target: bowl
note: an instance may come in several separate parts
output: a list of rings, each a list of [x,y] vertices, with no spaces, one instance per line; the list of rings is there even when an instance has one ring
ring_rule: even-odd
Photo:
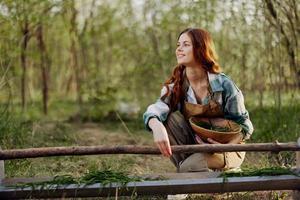
[[[237,137],[237,135],[241,133],[242,129],[239,124],[231,120],[216,118],[218,119],[210,118],[206,118],[192,117],[188,120],[191,126],[194,131],[200,138],[206,142],[207,142],[207,138],[210,138],[220,143],[224,144],[229,142],[235,138]]]

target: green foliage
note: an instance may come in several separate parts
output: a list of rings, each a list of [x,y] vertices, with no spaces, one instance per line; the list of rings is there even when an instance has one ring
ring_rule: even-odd
[[[107,103],[98,106],[96,119],[105,116],[114,109],[116,101],[125,99],[129,101],[137,100],[142,108],[157,99],[162,84],[169,76],[176,61],[174,53],[178,34],[186,27],[201,27],[207,29],[213,36],[220,59],[219,61],[225,72],[233,77],[243,91],[256,92],[272,91],[279,93],[288,88],[292,89],[297,88],[297,73],[298,65],[293,66],[293,61],[290,55],[296,55],[297,46],[295,41],[297,37],[289,25],[297,23],[294,14],[289,20],[284,13],[295,12],[293,2],[284,2],[280,5],[273,3],[279,18],[277,21],[271,17],[265,2],[257,1],[252,1],[240,3],[234,1],[222,2],[214,0],[210,1],[189,1],[183,2],[179,0],[169,1],[162,0],[156,1],[141,1],[137,6],[135,1],[78,1],[70,0],[66,1],[34,0],[22,1],[2,0],[0,4],[1,35],[0,40],[0,67],[8,70],[7,77],[11,84],[13,98],[14,102],[20,102],[20,86],[22,77],[26,79],[25,95],[28,100],[28,106],[32,102],[42,102],[42,84],[40,58],[41,54],[36,37],[36,28],[39,23],[43,24],[45,47],[49,61],[49,102],[69,100],[74,101],[81,95],[85,103],[91,101],[95,98],[101,101],[113,94],[113,98]],[[28,25],[28,33],[29,39],[25,54],[27,66],[25,77],[20,63],[24,26]],[[93,118],[93,111],[83,107],[86,116]],[[276,29],[276,23],[282,27],[285,34]],[[2,91],[0,91],[0,101],[2,102]],[[110,93],[110,88],[114,88],[114,93]],[[295,44],[288,48],[287,44]]]
[[[271,142],[277,140],[281,142],[296,141],[300,134],[300,123],[299,119],[300,113],[300,104],[293,104],[284,106],[280,110],[277,108],[272,106],[260,108],[256,108],[249,110],[251,118],[254,125],[255,130],[252,137],[252,140],[258,142]]]
[[[82,139],[75,134],[77,122],[98,122],[107,132],[120,131],[129,134],[130,142],[137,143],[134,139],[141,135],[150,141],[152,136],[145,133],[141,115],[149,104],[155,102],[159,95],[162,84],[169,76],[176,61],[174,53],[178,34],[187,27],[199,27],[207,29],[213,37],[221,66],[226,74],[230,75],[244,93],[247,107],[255,129],[250,142],[295,141],[300,134],[300,128],[299,80],[299,63],[295,62],[299,46],[297,35],[293,27],[297,27],[295,15],[297,11],[294,1],[272,2],[278,18],[272,16],[266,3],[257,0],[241,2],[235,1],[188,1],[174,0],[142,1],[135,5],[136,1],[129,0],[103,1],[79,1],[25,0],[21,1],[4,0],[0,2],[0,114],[0,144],[3,149],[46,146],[64,146],[81,144]],[[115,168],[124,167],[129,169],[135,163],[135,157],[127,156],[123,158],[111,158],[101,164],[93,159],[83,158],[83,165],[79,158],[53,159],[40,159],[38,164],[31,160],[6,161],[9,176],[26,174],[31,176],[38,174],[59,172],[64,167],[66,171],[83,172],[87,169],[96,169],[100,166],[116,164]],[[40,61],[41,54],[36,36],[36,28],[39,23],[43,24],[45,47],[49,58],[48,103],[49,112],[47,116],[42,115],[42,81]],[[135,102],[141,109],[138,117],[129,117],[118,112],[117,105],[121,102]],[[24,38],[23,30],[27,24],[29,39],[25,54],[27,67],[25,76],[21,64],[22,42]],[[289,154],[281,153],[267,158],[278,165],[289,163],[294,158]],[[25,78],[25,94],[27,101],[23,111],[21,107],[21,78]],[[81,95],[83,101],[80,105],[76,100]],[[79,162],[81,167],[75,168]]]
[[[257,176],[268,176],[287,175],[293,175],[300,176],[300,172],[296,172],[289,168],[277,167],[270,167],[268,168],[264,168],[254,169],[256,168],[248,169],[243,169],[239,172],[226,172],[226,171],[221,174],[220,177],[223,177],[226,182],[226,178],[231,177],[238,177]]]
[[[14,185],[9,186],[15,188],[20,188],[30,187],[34,190],[36,188],[44,189],[62,186],[64,185],[75,184],[80,184],[89,185],[93,184],[100,183],[104,186],[113,183],[118,183],[122,185],[124,187],[127,183],[132,182],[138,182],[144,180],[140,177],[136,176],[129,176],[126,172],[122,172],[109,170],[99,170],[95,171],[92,171],[85,174],[82,177],[76,178],[70,175],[62,175],[56,176],[52,179],[54,180],[38,182],[30,183],[21,183]]]
[[[94,98],[90,98],[89,101],[85,107],[85,112],[82,113],[82,121],[94,121],[94,122],[102,120],[105,118],[113,119],[115,114],[116,108],[117,98],[116,93],[117,95],[117,89],[113,87],[109,86],[104,90],[98,91],[95,97]]]
[[[23,144],[24,144],[25,138],[28,133],[30,130],[30,124],[24,123],[22,123],[21,119],[18,117],[9,112],[9,105],[1,105],[0,107],[1,111],[0,118],[0,145],[2,149],[18,148],[19,147]]]

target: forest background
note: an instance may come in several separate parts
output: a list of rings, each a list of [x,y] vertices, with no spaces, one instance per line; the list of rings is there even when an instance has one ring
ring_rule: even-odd
[[[87,123],[89,128],[106,130],[106,140],[98,139],[99,133],[95,133],[89,144],[97,141],[105,144],[116,136],[115,144],[131,143],[146,144],[152,141],[150,134],[145,133],[141,115],[148,105],[156,101],[163,83],[169,76],[176,63],[175,51],[178,34],[187,27],[200,27],[208,30],[212,35],[219,58],[219,62],[224,72],[234,80],[245,96],[245,103],[255,127],[252,142],[295,141],[300,134],[300,94],[299,35],[300,31],[299,0],[193,0],[7,0],[0,0],[0,100],[1,104],[0,127],[0,146],[5,149],[46,146],[80,145],[87,135],[77,135]],[[7,162],[7,171],[9,176],[60,172],[61,160],[56,160],[53,172],[34,167],[33,160]],[[285,162],[283,157],[278,164],[292,163],[292,155]],[[93,166],[97,167],[99,163],[93,162]],[[119,134],[110,134],[116,130]]]

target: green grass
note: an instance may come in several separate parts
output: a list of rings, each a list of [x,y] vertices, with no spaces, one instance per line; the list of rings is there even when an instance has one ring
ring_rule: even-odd
[[[37,114],[39,119],[35,119],[29,120],[31,116],[27,113],[27,117],[22,118],[22,115],[5,112],[1,115],[0,126],[0,144],[3,149],[51,146],[66,146],[77,145],[82,138],[79,138],[75,133],[76,129],[73,123],[69,123],[63,122],[68,118],[68,114],[72,114],[71,109],[75,105],[69,105],[71,102],[63,102],[53,106],[52,116],[56,111],[61,120],[54,120],[59,118],[48,116],[46,121],[43,117],[41,113]],[[251,138],[250,142],[272,142],[276,140],[280,142],[295,141],[300,135],[300,103],[296,104],[295,102],[289,106],[283,106],[280,110],[280,115],[278,109],[273,107],[255,108],[249,109],[251,119],[253,123],[255,130]],[[132,138],[132,141],[137,144],[138,140],[134,141],[136,138],[141,137],[151,141],[153,136],[145,131],[143,122],[140,114],[140,118],[131,119],[121,116],[113,119],[99,118],[96,122],[102,126],[100,127],[108,132],[120,131],[129,136],[126,138]],[[32,113],[37,112],[37,106],[28,107],[28,110],[32,109]],[[289,154],[283,155],[282,158],[290,158]],[[68,108],[64,111],[63,107]],[[123,144],[121,140],[119,144]]]
[[[18,183],[15,185],[11,185],[10,187],[16,188],[22,187],[20,188],[30,187],[34,189],[34,188],[38,187],[47,188],[51,188],[64,185],[75,184],[80,185],[78,184],[91,185],[96,183],[100,183],[104,186],[107,185],[111,183],[118,183],[122,185],[122,186],[126,186],[127,183],[132,182],[139,182],[145,180],[141,177],[137,176],[129,176],[127,172],[114,171],[109,169],[105,169],[107,170],[97,170],[88,172],[83,175],[84,176],[79,177],[75,177],[69,174],[62,175],[58,175],[53,178],[53,180],[37,182],[23,183]]]
[[[256,142],[272,142],[276,140],[283,142],[292,141],[296,141],[300,134],[300,103],[292,105],[288,106],[284,106],[279,110],[273,107],[255,108],[250,110],[250,116],[255,130],[252,136],[252,140]]]
[[[79,108],[76,102],[75,102],[68,100],[53,101],[55,100],[49,102],[48,107],[48,112],[47,116],[45,116],[42,110],[43,109],[41,101],[33,101],[29,103],[28,102],[24,111],[22,111],[21,106],[22,105],[18,102],[11,103],[11,105],[13,113],[21,117],[23,121],[30,121],[34,122],[45,121],[64,121],[69,120],[70,116],[74,115],[79,112]]]
[[[76,103],[69,101],[52,101],[49,105],[49,116],[44,116],[41,111],[41,103],[33,103],[29,104],[25,113],[21,113],[20,105],[16,104],[5,111],[4,106],[0,107],[3,113],[0,117],[0,144],[3,149],[9,149],[35,147],[54,146],[92,145],[99,144],[129,144],[146,145],[153,144],[153,136],[145,131],[141,112],[137,118],[131,118],[121,115],[118,117],[115,112],[101,111],[102,107],[94,107],[93,103],[84,104],[84,108],[80,112]],[[126,171],[139,174],[162,172],[174,170],[167,159],[161,165],[160,161],[165,159],[164,158],[152,156],[128,155],[103,155],[99,156],[74,156],[28,159],[5,161],[6,177],[20,177],[51,176],[62,175],[69,173],[77,177],[92,171],[110,169],[116,171]],[[248,103],[247,108],[254,126],[255,130],[249,142],[273,142],[277,140],[281,142],[295,141],[300,135],[300,101],[296,101],[295,97],[288,96],[284,96],[282,106],[280,110],[271,99],[269,104],[264,100],[266,106],[259,108],[256,102]],[[266,168],[283,166],[291,168],[294,163],[294,153],[290,152],[280,152],[279,154],[257,153],[247,153],[246,159],[242,167],[245,168]],[[97,127],[93,129],[101,131],[102,136],[85,133],[79,134],[80,126],[84,126],[85,122],[92,122]],[[231,193],[223,199],[253,199],[253,193]],[[270,199],[284,198],[284,194],[274,193],[270,194]],[[208,195],[202,198],[193,197],[192,194],[190,199],[217,199]],[[80,117],[76,120],[73,119],[80,113]],[[83,143],[88,137],[94,138]],[[154,199],[150,197],[147,199]]]
[[[294,89],[296,90],[286,91],[281,91],[281,98],[280,103],[282,106],[286,106],[297,105],[300,100],[300,89]],[[278,98],[278,94],[277,94],[273,91],[264,91],[263,96],[262,103],[262,107],[278,107],[279,103]],[[247,107],[256,108],[260,106],[259,98],[259,94],[258,91],[243,91],[245,102],[245,103]]]
[[[1,105],[0,108],[0,113],[1,111],[0,118],[0,145],[2,149],[17,148],[24,144],[24,139],[29,133],[31,129],[29,124],[25,123],[22,122],[19,116],[16,116],[10,113],[9,107]]]
[[[231,171],[226,172],[226,171],[221,174],[220,177],[226,178],[231,177],[238,177],[257,176],[268,176],[287,175],[292,175],[299,176],[300,178],[300,173],[298,172],[293,171],[291,168],[279,167],[270,167],[266,168],[261,168],[257,169],[257,168],[243,169],[239,172],[229,172]]]
[[[121,129],[128,131],[139,134],[144,130],[144,125],[142,119],[143,110],[136,118],[129,118],[123,115],[119,116],[111,107],[106,108],[97,101],[95,102],[91,101],[84,103],[80,111],[76,102],[68,101],[56,101],[52,100],[49,104],[49,112],[48,116],[44,116],[41,111],[42,106],[40,102],[33,102],[28,105],[25,113],[21,114],[20,105],[18,104],[13,105],[16,115],[22,119],[22,123],[27,122],[24,124],[49,122],[62,122],[66,121],[75,122],[90,122],[101,123],[105,129],[113,131]],[[261,108],[258,105],[257,95],[253,94],[249,94],[245,97],[247,108],[250,114],[250,118],[253,123],[255,130],[250,141],[257,142],[271,142],[277,140],[281,142],[294,141],[300,136],[300,96],[297,92],[289,92],[283,95],[282,96],[282,105],[280,109],[277,107],[273,92],[266,92],[265,97],[263,101],[265,106]],[[19,138],[15,136],[12,138]]]

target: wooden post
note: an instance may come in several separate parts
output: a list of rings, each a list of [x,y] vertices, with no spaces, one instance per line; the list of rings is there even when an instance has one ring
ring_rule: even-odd
[[[2,179],[6,178],[5,177],[4,162],[4,160],[0,160],[0,185],[2,181]],[[1,146],[0,149],[1,151]]]
[[[296,167],[299,171],[300,169],[300,151],[296,151]],[[297,143],[300,148],[300,138],[299,136]]]
[[[295,154],[296,152],[296,168],[298,169],[296,169],[298,173],[300,170],[300,151],[296,151]],[[293,199],[295,200],[299,200],[300,198],[300,190],[294,190],[293,195]],[[300,136],[297,141],[298,146],[300,147]]]

